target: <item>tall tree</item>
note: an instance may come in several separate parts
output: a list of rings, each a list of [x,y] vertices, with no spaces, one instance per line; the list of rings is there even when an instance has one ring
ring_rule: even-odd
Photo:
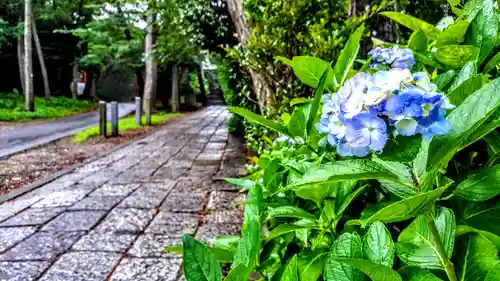
[[[34,93],[33,82],[32,59],[32,28],[31,5],[31,0],[24,0],[25,7],[24,14],[24,67],[25,89],[25,102],[24,111],[34,111]]]
[[[228,9],[236,29],[239,41],[244,45],[246,45],[251,32],[245,13],[243,4],[243,0],[228,0]],[[263,113],[268,106],[269,101],[272,94],[272,91],[268,84],[263,75],[254,70],[250,69],[249,71],[252,79],[252,83],[254,91],[257,97],[257,99],[261,113]]]
[[[24,32],[18,32],[17,37],[17,53],[18,63],[19,75],[21,84],[21,88],[23,95],[25,92],[25,86],[24,65]],[[19,16],[19,23],[23,23],[23,16],[20,11]]]
[[[153,56],[153,35],[154,25],[156,14],[153,12],[149,12],[147,18],[147,22],[145,42],[145,77],[144,96],[144,100],[149,99],[152,110],[155,108],[156,100],[155,102],[156,92],[156,67],[154,63]]]
[[[38,57],[39,63],[41,70],[43,81],[44,87],[44,91],[45,99],[50,101],[51,97],[49,82],[48,75],[42,50],[41,44],[39,39],[35,21],[33,18],[32,27],[33,37],[35,44],[36,50]]]

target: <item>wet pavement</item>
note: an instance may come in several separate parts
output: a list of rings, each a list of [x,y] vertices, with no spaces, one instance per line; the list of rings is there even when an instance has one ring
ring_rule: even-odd
[[[228,135],[227,124],[229,114],[224,107],[214,106],[184,117],[143,138],[84,165],[60,177],[21,196],[0,205],[0,280],[101,281],[109,280],[132,281],[174,281],[183,280],[181,256],[163,251],[165,247],[180,244],[180,238],[183,233],[191,234],[202,241],[209,242],[218,235],[238,235],[243,210],[239,204],[246,196],[227,183],[215,179],[223,177],[238,177],[243,175],[246,159],[240,140]]]

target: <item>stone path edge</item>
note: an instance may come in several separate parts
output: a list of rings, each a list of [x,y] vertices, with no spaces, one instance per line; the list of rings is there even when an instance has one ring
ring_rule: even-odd
[[[132,144],[145,138],[155,131],[152,131],[127,142],[104,152],[86,159],[83,162],[75,164],[69,167],[55,173],[49,176],[39,179],[34,182],[19,188],[12,190],[4,195],[0,195],[0,204],[12,200],[40,187],[57,179],[81,167],[90,162],[92,162],[104,157],[114,152]],[[184,117],[180,116],[182,117],[176,119],[171,122],[168,122],[161,126],[169,124],[174,124],[180,121]],[[190,112],[190,115],[203,110],[203,108],[196,111]]]

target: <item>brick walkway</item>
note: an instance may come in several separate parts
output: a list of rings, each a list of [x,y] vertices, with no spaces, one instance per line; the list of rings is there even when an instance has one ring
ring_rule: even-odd
[[[228,137],[227,124],[228,114],[224,107],[210,107],[169,125],[148,136],[83,166],[14,200],[0,205],[0,280],[87,281],[150,281],[161,280],[170,281],[183,280],[180,256],[164,252],[164,247],[179,244],[181,233],[192,233],[200,240],[208,241],[218,235],[238,234],[242,212],[236,203],[243,201],[245,197],[228,184],[213,180],[219,177],[241,176],[244,171],[245,156],[239,140]]]

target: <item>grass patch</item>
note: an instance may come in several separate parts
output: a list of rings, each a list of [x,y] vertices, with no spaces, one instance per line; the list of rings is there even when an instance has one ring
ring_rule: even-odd
[[[22,94],[6,93],[0,93],[0,121],[18,121],[40,119],[45,119],[58,118],[89,111],[90,110],[96,108],[96,104],[86,100],[76,100],[65,97],[54,97],[49,101],[47,101],[43,98],[35,97],[35,112],[24,112],[24,97]]]
[[[120,134],[129,130],[140,129],[146,127],[136,124],[136,120],[135,116],[133,117],[127,117],[119,120],[118,128]],[[82,143],[88,140],[90,137],[99,136],[100,132],[99,130],[99,126],[96,126],[77,133],[73,139],[73,143]],[[169,118],[181,116],[181,113],[173,113],[162,112],[152,115],[152,125],[159,125],[163,124],[167,122]],[[107,124],[107,133],[111,132],[111,124],[109,121]],[[145,122],[145,118],[143,115],[142,120],[143,125]]]

